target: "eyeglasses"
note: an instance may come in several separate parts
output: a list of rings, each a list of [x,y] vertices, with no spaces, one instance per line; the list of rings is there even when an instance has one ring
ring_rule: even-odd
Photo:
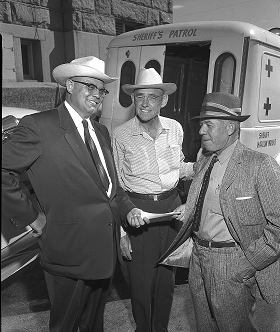
[[[80,83],[86,86],[89,94],[94,94],[98,91],[101,98],[105,97],[105,96],[110,93],[109,92],[108,90],[102,88],[100,89],[95,85],[91,83],[89,83],[78,81],[71,79],[71,81],[78,83]]]
[[[162,95],[156,96],[158,95],[137,95],[136,97],[135,95],[135,100],[138,102],[142,102],[146,97],[148,101],[151,102],[155,102],[158,98],[162,97]]]

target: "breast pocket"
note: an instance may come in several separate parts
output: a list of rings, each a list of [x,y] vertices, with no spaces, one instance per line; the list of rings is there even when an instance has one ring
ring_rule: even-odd
[[[242,195],[238,195],[235,199],[236,201],[236,205],[238,212],[241,217],[240,222],[245,225],[252,225],[261,224],[263,220],[262,215],[263,217],[263,212],[257,195],[252,194],[248,193],[242,193]]]

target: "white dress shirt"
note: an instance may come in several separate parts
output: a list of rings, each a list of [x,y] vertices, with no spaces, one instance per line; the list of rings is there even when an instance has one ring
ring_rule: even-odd
[[[85,120],[87,120],[90,134],[92,139],[94,142],[98,153],[109,180],[109,186],[107,192],[109,198],[112,190],[112,182],[107,168],[105,159],[99,142],[94,129],[89,118]],[[65,101],[65,105],[70,115],[73,120],[76,127],[80,135],[84,142],[85,142],[84,132],[84,128],[82,123],[83,119],[73,108],[67,101]]]

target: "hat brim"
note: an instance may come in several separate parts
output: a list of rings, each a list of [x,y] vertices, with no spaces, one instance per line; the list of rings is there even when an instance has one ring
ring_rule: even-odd
[[[251,116],[249,115],[240,116],[236,116],[218,115],[198,115],[200,116],[196,116],[190,119],[191,121],[195,121],[207,119],[217,119],[232,120],[242,122],[246,120]]]
[[[146,85],[148,84],[138,85],[123,84],[122,89],[126,94],[130,95],[137,89],[160,89],[164,91],[165,93],[165,94],[169,95],[173,93],[177,90],[177,87],[175,83],[163,83],[159,84],[152,84]]]
[[[120,78],[115,77],[110,77],[107,75],[98,70],[84,65],[74,64],[68,63],[70,64],[63,64],[57,67],[53,70],[53,76],[56,82],[63,86],[66,86],[66,81],[72,77],[90,77],[101,80],[102,81],[106,84],[106,83],[110,83]]]

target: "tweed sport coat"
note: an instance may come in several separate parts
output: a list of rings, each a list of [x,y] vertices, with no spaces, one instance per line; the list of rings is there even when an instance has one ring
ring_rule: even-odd
[[[134,206],[118,184],[117,175],[114,164],[108,131],[106,127],[92,120],[97,135],[103,152],[112,182],[112,192],[109,199],[107,195],[85,145],[68,111],[63,103],[58,108],[24,117],[9,140],[4,143],[2,149],[2,212],[5,216],[15,227],[22,228],[31,223],[36,219],[38,213],[29,200],[21,193],[17,176],[26,170],[38,200],[39,206],[46,216],[47,222],[42,235],[38,240],[41,251],[41,261],[43,268],[52,274],[75,278],[94,280],[110,277],[113,272],[116,249],[115,240],[119,241],[119,228],[121,219],[125,219],[127,214]]]
[[[238,142],[226,170],[220,189],[220,204],[224,218],[230,232],[234,239],[241,247],[247,258],[256,270],[255,276],[261,296],[269,303],[275,303],[280,302],[280,167],[272,157],[252,150]],[[209,157],[202,157],[196,166],[196,174],[189,191],[186,203],[185,222],[171,245],[158,262],[181,266],[185,265],[182,251],[186,250],[185,261],[187,267],[189,257],[188,256],[187,241],[190,236],[193,217],[202,179],[209,163]]]

